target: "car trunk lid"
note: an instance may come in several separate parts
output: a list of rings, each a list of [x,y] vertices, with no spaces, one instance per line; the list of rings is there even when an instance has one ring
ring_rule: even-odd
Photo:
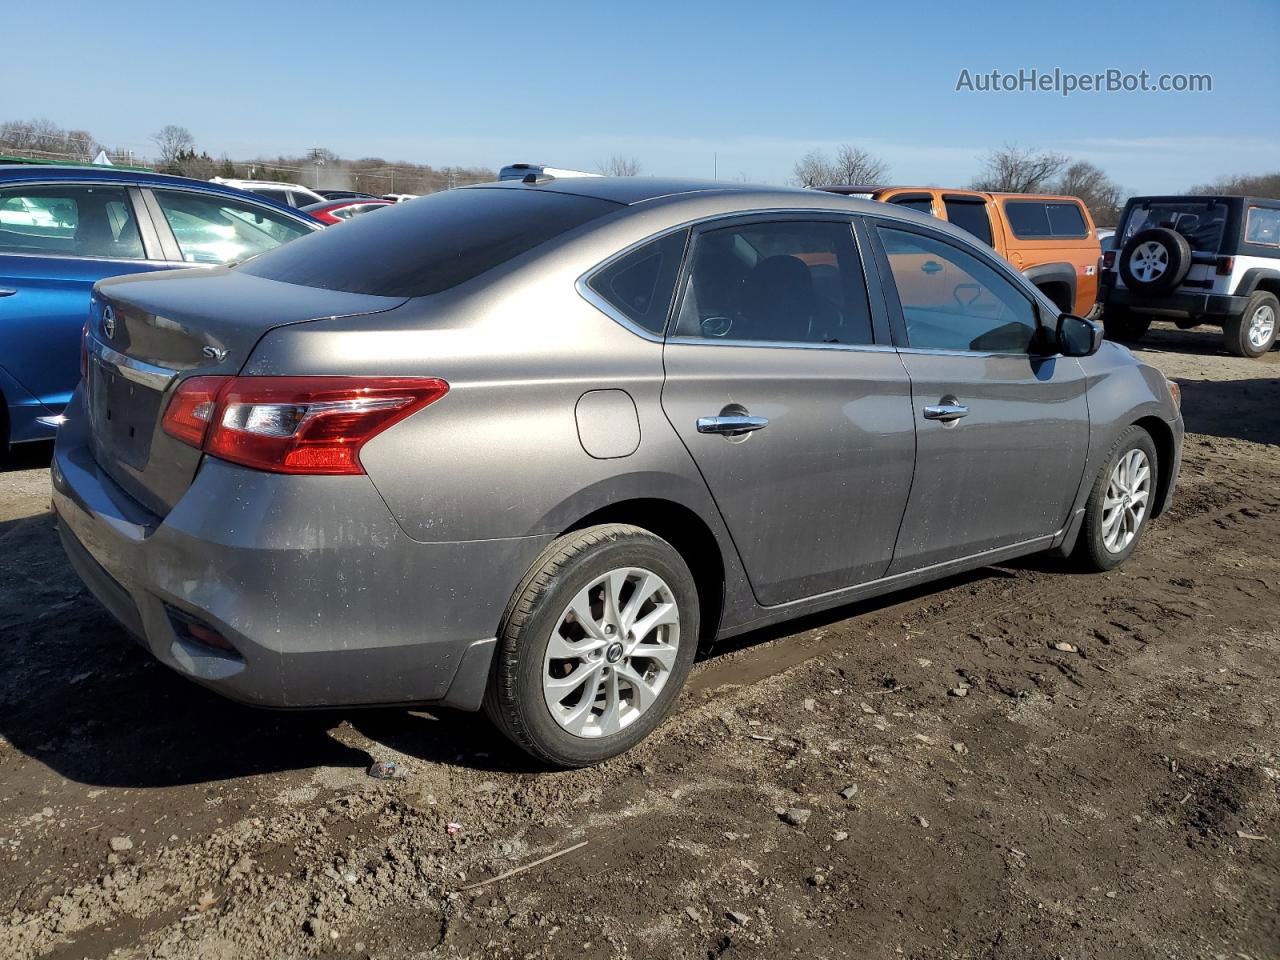
[[[238,374],[261,337],[272,328],[314,320],[383,312],[402,303],[404,299],[345,293],[283,283],[223,268],[215,270],[184,271],[103,281],[96,288],[89,318],[85,402],[91,426],[93,454],[100,467],[126,492],[150,510],[163,517],[189,487],[201,462],[202,452],[165,433],[160,422],[171,392],[189,376]]]

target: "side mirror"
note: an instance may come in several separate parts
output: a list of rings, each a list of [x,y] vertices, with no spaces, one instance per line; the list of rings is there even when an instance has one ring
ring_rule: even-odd
[[[1058,353],[1068,357],[1082,357],[1094,355],[1101,347],[1104,335],[1102,326],[1081,317],[1064,312],[1058,319],[1056,337]]]

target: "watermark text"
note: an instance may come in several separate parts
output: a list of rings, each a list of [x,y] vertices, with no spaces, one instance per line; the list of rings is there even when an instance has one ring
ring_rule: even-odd
[[[1134,72],[1114,68],[1092,73],[1077,73],[1055,68],[1051,71],[1034,68],[1021,68],[1016,71],[974,71],[964,68],[960,72],[955,85],[955,92],[1000,93],[1030,92],[1041,93],[1056,93],[1064,97],[1079,93],[1131,93],[1148,92],[1211,93],[1213,89],[1213,75],[1201,73],[1153,73],[1144,69]]]

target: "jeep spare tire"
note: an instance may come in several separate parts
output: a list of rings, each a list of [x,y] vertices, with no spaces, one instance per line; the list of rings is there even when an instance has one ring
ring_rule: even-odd
[[[1191,248],[1186,238],[1173,229],[1159,227],[1139,231],[1124,246],[1119,257],[1118,268],[1127,288],[1137,296],[1162,294],[1175,288],[1187,276],[1191,263]]]

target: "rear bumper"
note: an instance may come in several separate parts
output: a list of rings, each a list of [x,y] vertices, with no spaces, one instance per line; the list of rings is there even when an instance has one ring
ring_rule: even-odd
[[[1117,287],[1113,279],[1105,275],[1099,289],[1099,301],[1105,305],[1123,306],[1138,312],[1147,312],[1159,315],[1216,318],[1225,319],[1243,314],[1249,298],[1222,294],[1177,292],[1154,296],[1135,296],[1126,288]]]
[[[151,514],[121,490],[92,459],[76,397],[56,443],[53,470],[53,503],[68,560],[89,589],[156,658],[180,673],[231,698],[261,706],[304,707],[424,702],[475,710],[481,703],[501,614],[517,584],[548,537],[422,544],[405,536],[367,477],[289,477],[256,472],[208,458],[188,491],[165,518]],[[238,656],[195,642],[182,625],[190,618],[217,631],[235,646]]]

